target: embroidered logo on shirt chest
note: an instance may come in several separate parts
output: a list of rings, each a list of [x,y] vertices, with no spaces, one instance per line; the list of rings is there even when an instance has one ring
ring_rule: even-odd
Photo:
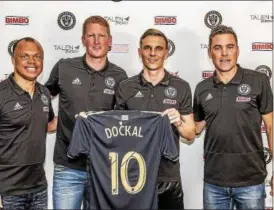
[[[165,87],[164,93],[167,97],[171,98],[175,98],[177,95],[177,91],[174,87],[170,86],[166,88]]]
[[[251,92],[251,88],[250,85],[246,84],[242,84],[238,86],[237,90],[239,94],[243,95],[247,95]]]
[[[106,77],[105,80],[105,85],[109,88],[114,88],[115,84],[115,81],[113,77]]]

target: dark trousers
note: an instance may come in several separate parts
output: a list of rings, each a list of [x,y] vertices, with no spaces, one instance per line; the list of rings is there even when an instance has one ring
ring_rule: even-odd
[[[48,199],[47,189],[44,189],[44,190],[33,193],[26,194],[20,195],[5,196],[4,194],[2,197],[2,202],[3,208],[4,210],[9,209],[29,209],[38,210],[47,209],[47,205]]]
[[[177,181],[175,182],[158,182],[158,209],[184,209],[183,192],[182,188],[181,181]]]

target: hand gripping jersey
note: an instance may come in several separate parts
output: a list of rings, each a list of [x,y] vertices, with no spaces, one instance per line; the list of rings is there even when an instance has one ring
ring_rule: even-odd
[[[167,116],[163,116],[159,113],[136,111],[125,111],[113,110],[115,111],[99,112],[88,115],[88,118],[77,117],[77,118],[68,152],[68,157],[73,157],[84,154],[88,156],[88,160],[87,167],[89,176],[88,181],[88,201],[90,209],[157,209],[157,178],[160,161],[162,156],[169,159],[174,162],[178,160],[178,154],[173,137],[173,132]]]

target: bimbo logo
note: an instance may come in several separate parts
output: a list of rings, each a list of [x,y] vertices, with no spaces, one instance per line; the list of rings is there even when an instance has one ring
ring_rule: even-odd
[[[252,44],[252,51],[272,51],[273,49],[273,43],[269,42],[255,42],[253,43]]]
[[[155,25],[176,25],[177,21],[177,17],[175,16],[155,16],[154,19]]]
[[[110,49],[110,53],[128,53],[129,51],[129,45],[127,44],[112,44],[111,48]]]
[[[29,20],[28,16],[7,16],[6,15],[5,20],[6,25],[29,25]]]

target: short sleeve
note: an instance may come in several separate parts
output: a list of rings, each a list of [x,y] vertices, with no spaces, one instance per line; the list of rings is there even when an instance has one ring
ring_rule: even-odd
[[[197,86],[194,93],[194,101],[193,106],[194,116],[194,120],[197,122],[203,121],[205,119],[205,115],[201,104],[200,101],[198,90],[198,86]]]
[[[192,95],[190,87],[188,83],[187,84],[185,87],[185,92],[184,92],[182,100],[180,104],[179,111],[181,115],[187,115],[192,113],[193,112],[192,107]]]
[[[50,74],[49,78],[45,84],[44,83],[45,88],[46,86],[50,92],[50,94],[53,96],[57,96],[55,95],[59,94],[60,90],[59,85],[59,68],[61,60],[59,60],[54,66]]]
[[[118,110],[125,110],[127,109],[125,95],[125,89],[124,89],[122,84],[124,83],[122,82],[121,81],[118,85],[115,95],[115,102],[116,100],[115,109]]]
[[[91,136],[91,129],[88,128],[88,120],[82,117],[78,116],[74,127],[72,137],[69,145],[68,152],[68,157],[72,158],[82,155],[80,154],[87,155],[89,154],[90,143],[89,145],[89,139]]]
[[[262,81],[261,89],[261,93],[259,97],[259,110],[262,115],[267,114],[273,111],[273,93],[270,84],[269,78],[265,75],[264,79]]]
[[[161,118],[160,130],[159,130],[161,138],[160,143],[160,149],[162,156],[175,162],[176,161],[179,159],[179,155],[178,150],[175,144],[174,140],[173,131],[171,126],[167,115],[166,115]]]

